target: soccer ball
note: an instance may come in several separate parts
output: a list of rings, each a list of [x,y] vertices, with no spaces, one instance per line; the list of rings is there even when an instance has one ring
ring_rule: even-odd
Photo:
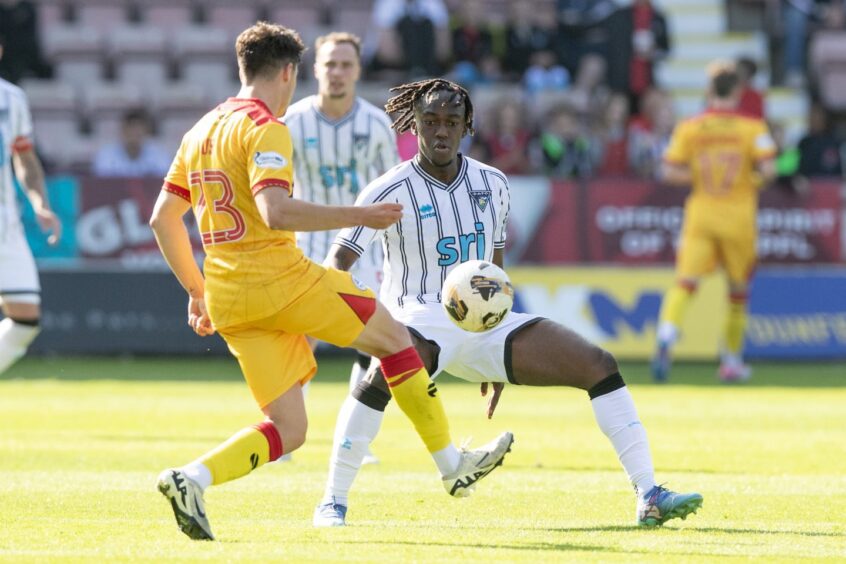
[[[447,277],[442,288],[442,303],[448,317],[460,328],[472,332],[483,332],[496,327],[506,316],[512,307],[514,291],[507,275],[501,268],[487,261],[474,260],[463,263],[452,270]]]

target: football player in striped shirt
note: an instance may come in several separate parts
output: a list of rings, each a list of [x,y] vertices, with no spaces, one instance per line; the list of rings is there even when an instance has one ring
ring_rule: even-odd
[[[42,229],[51,232],[47,243],[56,245],[61,234],[61,222],[50,207],[45,190],[43,169],[33,144],[33,127],[28,103],[23,90],[0,78],[0,306],[5,317],[0,323],[0,375],[26,353],[27,348],[39,333],[40,315],[40,286],[36,265],[22,226],[13,177],[17,177],[32,205],[36,220]],[[0,58],[3,53],[2,37],[0,37]]]
[[[356,85],[360,75],[361,40],[355,35],[345,32],[334,32],[316,38],[314,72],[318,85],[318,93],[304,98],[289,107],[283,119],[292,135],[294,158],[294,197],[310,202],[327,205],[353,205],[359,192],[369,183],[400,161],[390,120],[384,111],[356,95]],[[382,255],[380,245],[372,244],[365,252],[351,273],[378,294],[382,278]],[[309,258],[320,264],[325,259],[338,230],[297,232],[297,244]],[[360,353],[351,373],[350,390],[364,377],[370,362],[370,357]],[[376,462],[375,457],[368,453],[364,462]]]
[[[637,494],[637,524],[654,527],[676,517],[684,517],[701,507],[701,494],[678,494],[656,485],[647,436],[614,357],[565,327],[540,316],[510,312],[496,328],[480,333],[468,333],[455,326],[442,311],[440,290],[451,268],[470,259],[488,260],[502,267],[510,203],[508,181],[501,171],[459,153],[459,143],[466,134],[473,134],[473,107],[467,92],[456,84],[439,78],[399,86],[385,110],[398,116],[393,125],[398,134],[410,129],[418,138],[418,154],[369,184],[358,198],[357,205],[365,206],[380,202],[402,203],[404,216],[395,224],[381,231],[362,227],[344,228],[334,242],[328,263],[340,269],[350,269],[373,238],[379,237],[385,253],[385,277],[381,297],[394,316],[410,329],[417,349],[433,377],[445,370],[470,382],[480,382],[485,393],[490,382],[495,389],[487,410],[490,418],[504,383],[540,386],[566,386],[584,389],[589,395],[597,423],[610,440]],[[348,493],[360,465],[363,451],[379,430],[385,408],[391,398],[374,365],[368,375],[347,398],[337,423],[327,489],[313,516],[315,526],[344,526],[348,503]]]
[[[314,376],[317,366],[306,335],[337,345],[359,348],[380,359],[393,396],[413,424],[439,468],[448,491],[454,481],[465,481],[465,475],[487,474],[500,464],[514,438],[507,432],[487,447],[463,452],[453,446],[441,400],[429,393],[430,380],[404,326],[393,320],[371,290],[346,273],[311,262],[296,245],[294,231],[325,230],[357,225],[385,228],[401,216],[401,206],[389,203],[360,207],[318,205],[290,198],[293,178],[291,137],[286,126],[276,118],[286,110],[296,86],[296,74],[304,46],[295,31],[261,21],[240,34],[235,43],[242,85],[239,94],[208,112],[185,135],[159,195],[150,223],[167,262],[189,296],[189,324],[201,337],[219,332],[235,357],[264,419],[236,433],[225,442],[183,466],[162,471],[157,487],[170,503],[180,530],[194,540],[214,539],[202,500],[205,488],[242,477],[304,444],[308,424],[301,387]],[[195,261],[183,216],[191,210],[196,217],[206,255],[202,272]]]

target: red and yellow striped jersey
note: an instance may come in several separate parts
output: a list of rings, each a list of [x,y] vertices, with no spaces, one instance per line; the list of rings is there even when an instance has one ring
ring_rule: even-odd
[[[321,270],[307,260],[296,245],[294,232],[269,229],[259,213],[253,196],[262,190],[280,188],[292,193],[292,143],[287,127],[277,119],[261,100],[230,98],[200,119],[185,135],[162,188],[191,202],[201,235],[205,252],[206,301],[212,321],[219,328],[264,318],[282,309],[311,286],[321,276]]]

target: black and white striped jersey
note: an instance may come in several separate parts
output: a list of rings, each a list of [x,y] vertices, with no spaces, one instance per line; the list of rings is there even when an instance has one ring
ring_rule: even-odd
[[[458,174],[452,183],[446,185],[425,172],[418,163],[417,158],[401,163],[367,186],[357,199],[356,206],[382,202],[397,202],[403,205],[403,217],[397,224],[381,232],[364,227],[347,228],[340,232],[334,243],[348,248],[360,255],[375,237],[380,236],[385,256],[384,278],[380,298],[391,309],[414,303],[438,303],[443,282],[453,266],[469,260],[491,260],[495,249],[504,248],[510,201],[508,182],[504,174],[498,170],[473,159],[462,156]]]
[[[385,112],[361,98],[357,98],[350,112],[338,120],[330,120],[317,109],[317,96],[308,96],[289,107],[283,119],[290,131],[293,145],[294,179],[294,197],[314,203],[328,205],[352,205],[365,186],[399,162],[395,135],[391,127],[391,122]],[[321,232],[297,232],[297,243],[307,256],[319,263],[324,260],[337,231]]]

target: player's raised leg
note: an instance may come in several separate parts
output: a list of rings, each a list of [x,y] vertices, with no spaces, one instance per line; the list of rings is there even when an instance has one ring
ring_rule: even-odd
[[[510,354],[506,353],[506,363],[510,357],[511,366],[505,366],[517,384],[543,386],[562,385],[587,390],[597,423],[612,444],[637,494],[637,524],[644,526],[657,526],[672,518],[683,517],[701,507],[703,497],[698,494],[675,494],[655,485],[653,466],[647,434],[640,420],[633,400],[620,374],[616,361],[610,353],[588,342],[572,331],[547,319],[517,329],[510,340]]]
[[[377,302],[376,310],[364,331],[352,346],[379,359],[382,374],[389,390],[401,409],[412,422],[441,472],[450,495],[461,497],[468,495],[472,485],[492,471],[493,467],[483,471],[477,467],[468,452],[459,452],[450,439],[448,424],[441,400],[418,353],[412,344],[410,334],[404,326],[392,318],[384,306]],[[493,463],[501,463],[513,440],[511,433],[504,433],[490,447],[489,460]]]

